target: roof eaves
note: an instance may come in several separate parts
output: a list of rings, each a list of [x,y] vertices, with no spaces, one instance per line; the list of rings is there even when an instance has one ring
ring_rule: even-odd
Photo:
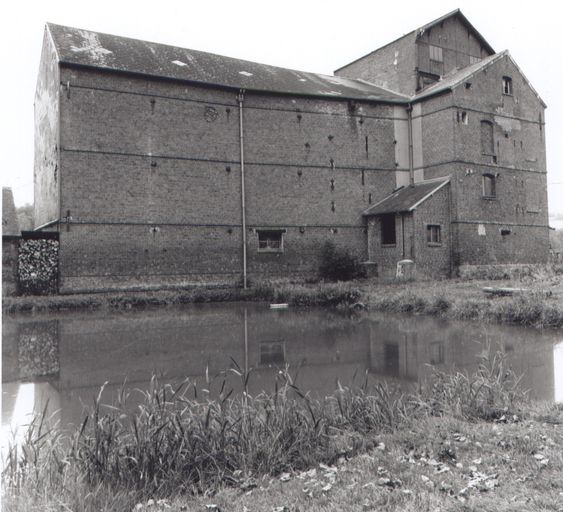
[[[437,82],[435,90],[424,91],[412,97],[411,100],[413,102],[435,96],[452,90],[476,75],[479,72],[488,67],[501,58],[508,54],[508,50],[505,50],[497,54],[488,57],[489,60],[484,59],[470,74],[466,74],[464,69],[459,70],[459,78],[454,81],[454,82],[439,88],[440,82]]]
[[[113,73],[139,77],[149,77],[164,81],[188,84],[199,86],[214,87],[212,88],[234,91],[240,91],[241,89],[258,94],[270,94],[287,96],[308,97],[323,98],[329,100],[346,100],[363,101],[381,104],[403,104],[410,98],[400,93],[375,86],[397,96],[397,98],[371,98],[352,94],[332,95],[320,93],[317,94],[304,92],[285,91],[272,89],[263,89],[244,86],[238,86],[221,83],[199,81],[185,78],[173,77],[146,72],[127,70],[104,66],[80,63],[64,60],[59,60],[59,65],[70,68],[95,70],[109,73]]]

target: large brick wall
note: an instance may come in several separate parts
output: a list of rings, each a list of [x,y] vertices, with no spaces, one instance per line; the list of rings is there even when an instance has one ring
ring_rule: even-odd
[[[70,84],[70,93],[61,95],[61,209],[67,223],[61,224],[61,291],[136,286],[145,278],[148,284],[185,284],[198,281],[233,283],[242,275],[241,195],[239,113],[236,92],[63,68],[62,81]],[[243,108],[248,269],[250,278],[295,274],[304,276],[317,274],[320,249],[328,238],[349,248],[362,260],[367,259],[366,237],[361,212],[394,189],[397,175],[394,107],[357,102],[246,94]],[[280,253],[258,253],[256,229],[275,228],[284,230],[284,251]]]
[[[422,146],[424,177],[429,178],[450,175],[453,230],[453,265],[515,263],[542,263],[547,261],[549,252],[545,147],[542,103],[508,56],[504,56],[483,70],[455,88],[453,92],[425,101],[422,107]],[[492,123],[494,155],[484,153],[481,146],[481,120]],[[483,174],[493,174],[496,181],[496,198],[485,198],[483,192]],[[502,76],[512,77],[513,95],[502,94]]]
[[[362,79],[394,91],[409,95],[414,93],[416,86],[416,69],[415,34],[411,33],[381,48],[350,63],[335,71],[335,75],[356,79]]]
[[[59,218],[59,187],[60,171],[58,146],[59,142],[59,131],[58,127],[59,117],[59,68],[56,55],[49,32],[46,28],[44,36],[42,52],[37,82],[34,106],[35,128],[34,167],[34,225],[38,227]]]

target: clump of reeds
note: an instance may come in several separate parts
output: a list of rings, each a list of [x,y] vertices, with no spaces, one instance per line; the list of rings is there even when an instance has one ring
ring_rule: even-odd
[[[367,375],[362,385],[338,386],[333,396],[316,400],[298,388],[287,370],[279,372],[273,393],[250,396],[247,385],[253,371],[245,372],[234,361],[231,370],[240,377],[242,392],[236,396],[227,386],[226,374],[218,375],[220,390],[216,399],[210,400],[208,389],[198,389],[196,383],[186,380],[173,387],[153,376],[148,391],[127,391],[124,385],[110,406],[102,404],[100,392],[90,411],[76,430],[65,439],[57,430],[46,430],[41,415],[34,419],[23,443],[12,447],[5,461],[2,477],[6,496],[16,499],[22,492],[61,496],[66,502],[81,503],[80,493],[87,495],[92,503],[98,505],[110,494],[120,497],[119,502],[128,506],[142,499],[206,492],[225,485],[239,485],[250,477],[304,469],[321,462],[330,463],[342,455],[352,455],[369,445],[368,441],[383,432],[399,429],[427,415],[451,415],[466,419],[493,419],[510,412],[523,397],[519,389],[519,381],[509,369],[503,355],[484,353],[478,370],[474,375],[436,373],[431,383],[408,395],[397,394],[384,384],[368,385]],[[131,406],[137,392],[141,394],[137,407]]]

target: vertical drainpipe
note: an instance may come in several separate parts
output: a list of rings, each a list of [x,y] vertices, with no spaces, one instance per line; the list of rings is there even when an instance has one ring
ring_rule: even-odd
[[[241,204],[242,226],[242,245],[243,267],[243,289],[247,289],[247,255],[246,232],[246,215],[245,192],[245,178],[244,155],[244,141],[243,118],[243,105],[245,90],[241,88],[238,95],[239,113],[239,133],[240,155],[241,183]]]
[[[407,108],[407,112],[408,120],[407,119],[408,127],[408,145],[409,167],[409,185],[414,185],[414,167],[413,146],[412,113],[413,108],[410,103]]]

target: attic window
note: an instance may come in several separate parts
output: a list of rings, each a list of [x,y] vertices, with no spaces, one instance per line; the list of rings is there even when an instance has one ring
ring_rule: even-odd
[[[458,123],[463,123],[461,124],[467,125],[468,123],[468,113],[465,111],[458,111],[457,114],[457,119]]]
[[[502,78],[502,82],[503,94],[508,95],[513,95],[512,79],[511,77],[505,76]]]

